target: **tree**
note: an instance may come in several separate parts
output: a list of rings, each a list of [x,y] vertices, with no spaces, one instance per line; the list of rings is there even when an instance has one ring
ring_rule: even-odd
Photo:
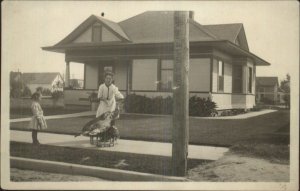
[[[21,77],[21,73],[15,72],[10,72],[10,97],[15,98],[20,98],[22,96],[24,88],[25,88],[25,84],[22,82]],[[18,79],[16,76],[18,73],[20,77]]]
[[[287,107],[289,108],[290,106],[290,78],[291,78],[289,74],[286,75],[286,80],[285,78],[282,82],[281,80],[280,87],[280,89],[283,91],[284,95],[283,99],[284,99],[286,106]]]

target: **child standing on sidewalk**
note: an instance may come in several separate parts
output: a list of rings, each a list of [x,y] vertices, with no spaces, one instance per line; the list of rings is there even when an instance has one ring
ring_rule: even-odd
[[[47,125],[43,115],[43,111],[39,103],[41,99],[41,94],[39,93],[34,93],[32,96],[32,103],[31,108],[33,115],[29,125],[29,128],[32,129],[32,136],[33,144],[38,145],[40,144],[37,138],[37,134],[39,130],[42,130],[47,128]]]

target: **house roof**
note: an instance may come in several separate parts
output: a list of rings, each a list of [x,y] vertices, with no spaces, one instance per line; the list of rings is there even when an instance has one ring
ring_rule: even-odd
[[[114,22],[95,15],[92,15],[89,17],[62,40],[55,45],[56,46],[66,45],[72,43],[72,41],[78,37],[83,32],[89,27],[96,22],[100,22],[101,23],[109,29],[115,34],[122,39],[126,41],[130,41],[128,37],[123,30],[118,24]]]
[[[125,20],[118,23],[124,30],[129,37],[132,42],[137,43],[152,43],[173,42],[174,30],[173,31],[174,25],[174,11],[148,11],[138,15]],[[194,20],[190,19],[189,26],[189,30],[190,34],[189,35],[190,41],[200,41],[215,40],[219,39],[215,35],[211,33],[201,25]]]
[[[129,18],[118,23],[113,22],[98,16],[92,15],[75,29],[65,38],[54,46],[48,47],[43,47],[43,50],[46,50],[58,52],[64,52],[68,49],[83,48],[108,47],[109,46],[131,46],[143,44],[158,43],[173,43],[174,29],[174,11],[147,11],[130,18]],[[191,43],[196,42],[203,42],[204,44],[211,43],[209,46],[213,46],[217,44],[216,48],[221,48],[227,52],[235,52],[234,56],[248,56],[254,59],[258,65],[270,65],[269,63],[258,57],[250,52],[248,46],[243,26],[241,23],[233,24],[209,25],[201,25],[193,19],[189,19],[189,39]],[[103,42],[73,43],[73,40],[77,37],[96,21],[101,22],[113,31],[118,36],[124,39],[122,42]],[[238,45],[236,40],[243,42]]]
[[[256,84],[259,86],[273,86],[278,85],[278,77],[256,77]]]
[[[23,73],[22,76],[22,81],[27,84],[51,84],[55,78],[59,75],[61,74],[57,72],[52,72],[54,73]]]
[[[228,40],[234,43],[240,31],[243,26],[244,25],[240,23],[237,23],[233,24],[226,24],[208,25],[204,25],[204,27],[211,31],[211,32],[217,36],[221,39],[226,40]]]
[[[214,34],[219,38],[223,40],[227,40],[233,43],[237,44],[238,41],[239,43],[238,45],[242,48],[248,51],[249,51],[248,43],[247,40],[243,24],[241,23],[233,23],[231,24],[226,24],[208,25],[204,25],[205,29],[206,28]]]

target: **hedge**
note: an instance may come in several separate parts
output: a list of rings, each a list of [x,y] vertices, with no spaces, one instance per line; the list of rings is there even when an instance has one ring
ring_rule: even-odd
[[[129,113],[134,113],[157,114],[172,114],[173,108],[173,98],[170,96],[164,98],[161,96],[150,98],[145,96],[133,94],[129,94],[125,99],[125,111]],[[194,96],[189,99],[189,115],[192,116],[212,116],[216,115],[216,103],[210,100],[212,99],[208,98],[203,98],[195,96]]]

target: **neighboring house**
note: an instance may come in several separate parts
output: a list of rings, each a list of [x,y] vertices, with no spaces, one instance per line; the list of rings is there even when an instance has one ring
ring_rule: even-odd
[[[281,99],[282,98],[280,97],[281,95],[283,100],[283,97],[282,93],[279,93],[279,88],[278,77],[256,77],[256,98],[257,102],[274,103],[279,103]]]
[[[37,87],[41,87],[44,89],[48,89],[52,92],[56,90],[63,91],[63,79],[59,72],[50,73],[48,72],[46,73],[22,73],[22,80],[28,87],[31,91],[33,93],[35,92]]]
[[[56,52],[65,54],[66,68],[66,86],[69,86],[70,62],[82,63],[84,67],[84,90],[65,90],[65,104],[88,104],[86,100],[90,92],[97,91],[99,84],[103,82],[104,71],[109,70],[115,72],[115,83],[125,96],[132,93],[151,97],[172,95],[173,59],[174,11],[148,11],[117,23],[94,15],[88,18],[62,40],[53,46],[41,48],[44,50]],[[243,24],[201,25],[194,20],[193,12],[190,12],[189,26],[190,54],[189,86],[190,96],[195,95],[202,97],[207,97],[211,94],[213,99],[217,104],[219,110],[237,108],[252,108],[255,104],[255,82],[256,66],[266,66],[271,65],[249,51],[249,49]]]

